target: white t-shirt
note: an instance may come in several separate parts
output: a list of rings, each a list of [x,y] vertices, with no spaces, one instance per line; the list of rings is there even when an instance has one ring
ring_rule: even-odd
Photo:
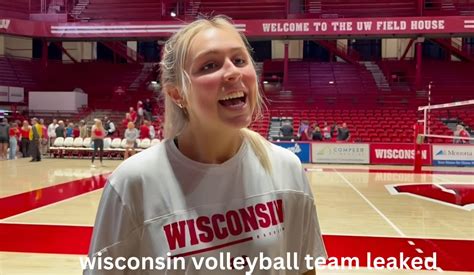
[[[130,158],[120,165],[109,178],[100,203],[89,254],[96,256],[101,252],[101,257],[164,257],[169,255],[186,258],[186,270],[144,271],[128,271],[134,274],[209,274],[209,270],[204,269],[196,270],[191,258],[198,260],[202,257],[243,256],[253,260],[261,254],[274,259],[298,253],[300,258],[296,261],[300,270],[258,270],[258,265],[252,274],[301,274],[305,272],[304,255],[327,257],[322,240],[312,193],[300,162],[296,155],[285,149],[272,144],[268,148],[272,169],[271,176],[264,170],[248,142],[244,141],[237,154],[223,164],[205,164],[193,161],[183,155],[171,140],[167,140]],[[217,270],[213,273],[226,274],[243,274],[244,271]],[[85,274],[103,274],[97,271]],[[125,274],[122,270],[116,274]]]

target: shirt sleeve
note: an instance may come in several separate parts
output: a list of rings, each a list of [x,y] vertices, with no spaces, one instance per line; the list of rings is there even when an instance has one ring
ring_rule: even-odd
[[[138,230],[139,227],[132,217],[131,212],[127,205],[124,205],[119,195],[108,181],[102,195],[97,214],[92,237],[89,250],[89,258],[99,257],[110,257],[114,258],[121,257],[131,257],[136,250]],[[103,270],[85,270],[83,274],[102,274]]]

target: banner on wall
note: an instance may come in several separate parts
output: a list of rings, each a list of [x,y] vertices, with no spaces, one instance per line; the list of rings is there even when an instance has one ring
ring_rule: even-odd
[[[24,88],[22,87],[9,87],[9,102],[24,102]]]
[[[8,102],[9,100],[9,90],[8,86],[0,86],[0,102]]]
[[[390,165],[395,164],[404,164],[411,165],[413,164],[415,152],[413,144],[382,143],[375,143],[370,145],[370,164],[386,164]],[[431,148],[428,144],[421,145],[422,165],[431,165]]]
[[[347,143],[314,143],[312,147],[312,159],[313,163],[336,163],[359,164],[369,164],[370,157],[369,150],[369,144]]]
[[[304,163],[310,163],[311,161],[311,144],[309,143],[301,143],[281,142],[275,142],[274,144],[287,149],[297,155],[301,162]]]
[[[474,145],[465,144],[467,145],[433,145],[433,165],[444,166],[474,166]]]

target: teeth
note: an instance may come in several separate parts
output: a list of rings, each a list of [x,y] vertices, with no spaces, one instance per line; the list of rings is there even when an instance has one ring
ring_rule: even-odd
[[[227,100],[235,98],[239,98],[244,96],[244,92],[243,91],[239,91],[228,95],[221,99],[219,100]]]

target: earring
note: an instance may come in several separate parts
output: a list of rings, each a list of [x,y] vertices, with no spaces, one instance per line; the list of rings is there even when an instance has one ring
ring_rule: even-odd
[[[177,106],[181,109],[183,109],[183,105],[181,103],[177,103]]]

